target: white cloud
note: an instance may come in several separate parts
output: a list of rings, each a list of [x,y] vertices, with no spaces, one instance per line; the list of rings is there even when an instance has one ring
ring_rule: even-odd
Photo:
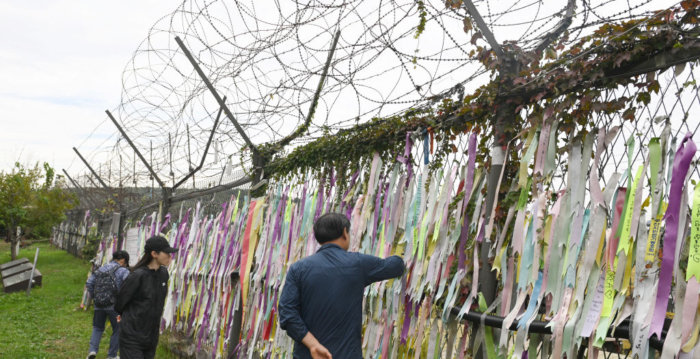
[[[60,0],[56,1],[3,1],[0,5],[0,75],[0,170],[7,170],[21,153],[25,160],[53,162],[58,170],[71,167],[71,171],[84,171],[84,166],[79,163],[70,164],[75,158],[72,147],[80,145],[98,125],[102,123],[90,140],[82,144],[81,149],[88,153],[116,131],[111,124],[105,122],[104,110],[113,108],[120,103],[122,72],[133,52],[147,35],[150,28],[156,21],[169,13],[179,4],[175,1],[127,0],[115,2]]]

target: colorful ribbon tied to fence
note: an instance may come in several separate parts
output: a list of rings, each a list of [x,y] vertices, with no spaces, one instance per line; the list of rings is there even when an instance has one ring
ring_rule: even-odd
[[[690,357],[698,345],[700,318],[698,307],[700,264],[700,187],[689,180],[696,148],[690,134],[672,139],[669,123],[660,136],[640,145],[631,136],[626,145],[628,165],[623,173],[607,171],[600,164],[619,128],[595,129],[567,137],[563,148],[553,120],[519,133],[516,158],[506,158],[518,171],[509,179],[501,169],[496,182],[487,181],[489,167],[476,161],[477,134],[469,133],[461,159],[431,167],[431,139],[421,131],[407,133],[406,152],[393,158],[376,154],[352,174],[341,168],[285,176],[270,182],[266,195],[251,199],[246,191],[232,198],[214,215],[204,216],[199,205],[161,223],[156,212],[136,224],[141,238],[163,232],[178,251],[170,268],[169,294],[164,311],[163,327],[193,337],[197,349],[205,349],[218,358],[233,350],[249,358],[256,352],[264,358],[291,358],[293,342],[278,325],[277,304],[289,265],[319,250],[311,227],[319,216],[328,212],[341,212],[351,220],[350,250],[381,257],[400,254],[408,267],[402,278],[372,284],[365,289],[362,350],[365,358],[467,358],[482,349],[488,359],[541,355],[552,358],[571,357],[584,345],[594,358],[613,328],[628,322],[632,355],[648,357],[650,337],[666,337],[661,358]],[[462,318],[471,311],[502,316],[505,330],[495,331],[481,324],[476,331]],[[492,268],[494,293],[483,293],[486,284],[480,282],[480,268]],[[229,337],[235,310],[244,312],[240,338]],[[549,322],[551,334],[529,333],[534,320]],[[488,191],[499,194],[497,202],[488,209]],[[557,155],[566,159],[566,173],[554,163]],[[670,295],[674,298],[673,313],[667,313]],[[231,271],[239,272],[240,281],[231,279]],[[636,153],[645,153],[641,162],[632,157]],[[515,142],[511,140],[505,153],[511,153]]]

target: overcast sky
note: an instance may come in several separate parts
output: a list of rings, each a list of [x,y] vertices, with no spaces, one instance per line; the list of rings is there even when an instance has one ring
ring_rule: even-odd
[[[75,157],[72,147],[81,144],[104,118],[104,110],[113,108],[120,103],[121,75],[133,52],[148,33],[149,28],[159,19],[177,7],[178,2],[170,0],[122,0],[113,2],[78,0],[48,0],[25,1],[0,1],[0,66],[0,170],[8,170],[19,157],[23,162],[49,161],[60,172],[61,168],[68,168]],[[90,140],[98,141],[114,133],[113,125],[104,123]]]

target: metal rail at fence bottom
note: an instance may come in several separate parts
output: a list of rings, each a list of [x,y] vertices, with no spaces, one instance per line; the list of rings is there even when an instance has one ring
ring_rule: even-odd
[[[474,311],[470,311],[462,316],[462,320],[468,321],[474,323],[480,324],[483,316],[483,323],[488,327],[503,329],[504,317],[497,316]],[[630,340],[630,323],[629,319],[625,319],[614,330],[610,327],[607,338],[622,339]],[[671,320],[666,317],[663,327],[661,338],[653,335],[649,340],[649,346],[659,352],[663,350],[664,341],[671,324]],[[547,326],[551,321],[533,321],[529,327],[529,333],[544,334],[552,334],[552,329]],[[458,316],[462,307],[453,307],[451,311],[451,315]],[[517,330],[518,321],[514,321],[508,329],[512,332]],[[578,353],[581,358],[583,353],[581,350],[586,348],[582,346]]]
[[[503,329],[504,317],[497,316],[474,311],[470,311],[462,316],[462,320],[478,324],[482,323],[482,317],[485,325],[494,328]],[[615,328],[610,328],[607,337],[609,338],[630,340],[630,323],[629,319],[625,319]],[[666,336],[671,324],[671,319],[666,318],[663,327],[661,338],[653,335],[649,340],[649,347],[661,353]],[[552,334],[552,329],[547,326],[551,321],[533,321],[529,327],[529,333],[544,334]],[[231,337],[235,338],[240,335],[242,322],[241,317],[242,312],[239,308],[234,314],[234,322],[231,328]],[[239,280],[239,270],[231,272],[232,286]],[[235,345],[229,348],[228,358],[236,358]],[[583,358],[586,347],[582,345],[579,349],[578,358]],[[451,311],[452,315],[457,316],[461,310],[461,307],[453,307]],[[512,332],[517,330],[518,321],[514,321],[508,329]]]

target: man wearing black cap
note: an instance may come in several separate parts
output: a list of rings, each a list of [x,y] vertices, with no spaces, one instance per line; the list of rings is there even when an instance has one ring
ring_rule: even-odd
[[[94,359],[97,354],[107,318],[109,318],[112,328],[112,332],[108,354],[108,358],[118,358],[119,332],[118,314],[114,309],[114,305],[118,291],[129,274],[129,270],[126,268],[129,264],[129,254],[125,251],[115,251],[111,261],[93,272],[86,283],[86,287],[95,304],[93,320],[93,330],[90,341],[90,345],[88,359]]]
[[[160,326],[165,300],[167,295],[169,275],[166,266],[170,265],[172,253],[176,253],[177,249],[171,247],[166,238],[155,236],[147,240],[144,249],[144,255],[135,266],[120,290],[114,308],[121,316],[119,344],[121,359],[145,359],[154,358],[158,343]]]

